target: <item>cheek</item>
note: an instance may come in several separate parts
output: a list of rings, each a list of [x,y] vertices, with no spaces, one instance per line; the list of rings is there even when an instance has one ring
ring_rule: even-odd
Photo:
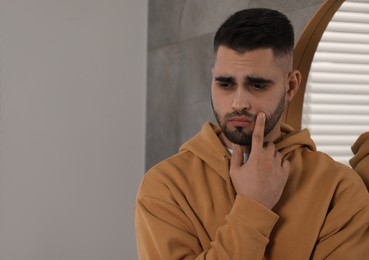
[[[212,99],[213,105],[216,110],[221,110],[224,109],[227,103],[227,96],[223,95],[225,94],[219,93],[222,91],[216,90],[213,87],[211,92],[212,94]],[[219,112],[221,111],[217,111]]]
[[[220,116],[222,116],[223,112],[222,106],[219,103],[217,98],[213,95],[212,98],[212,107],[214,111],[215,112]]]
[[[286,97],[285,93],[279,93],[279,95],[275,94],[276,98],[272,99],[274,100],[269,100],[268,104],[264,104],[264,112],[268,115],[266,116],[271,116],[275,114],[277,110],[283,109],[282,110],[283,112],[286,101]]]
[[[267,117],[271,116],[274,112],[277,106],[278,106],[278,102],[277,100],[273,100],[266,98],[261,99],[259,98],[260,99],[255,99],[255,101],[253,103],[253,107],[252,112],[256,114],[255,115],[260,112],[264,112],[265,113]]]
[[[274,99],[273,102],[269,101],[270,102],[265,102],[263,108],[264,106],[264,110],[267,112],[269,112],[269,114],[274,111],[274,110],[277,106],[278,102],[274,102]]]

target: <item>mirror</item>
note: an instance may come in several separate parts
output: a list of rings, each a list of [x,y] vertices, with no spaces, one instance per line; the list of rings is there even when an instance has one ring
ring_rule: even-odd
[[[283,121],[290,125],[296,129],[301,129],[303,105],[307,80],[314,55],[320,40],[328,24],[335,13],[344,1],[345,0],[326,0],[305,28],[296,45],[294,51],[294,59],[293,61],[294,67],[300,71],[302,75],[302,81],[299,90],[293,100],[286,106],[283,116]]]
[[[329,154],[338,161],[348,164],[348,160],[352,157],[351,146],[360,134],[369,130],[369,10],[369,1],[347,0],[345,1],[326,1],[306,28],[295,48],[295,67],[299,68],[303,75],[302,88],[299,92],[299,96],[295,103],[290,105],[289,110],[286,114],[286,120],[296,128],[308,128],[317,145],[318,149]]]
[[[360,134],[369,130],[369,9],[369,1],[346,0],[338,9],[329,23],[319,43],[312,62],[306,86],[302,118],[302,128],[309,128],[319,150],[326,152],[339,162],[346,164],[352,156],[351,147]]]

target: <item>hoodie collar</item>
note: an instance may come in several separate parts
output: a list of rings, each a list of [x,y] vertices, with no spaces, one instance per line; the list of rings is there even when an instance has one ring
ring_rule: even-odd
[[[281,128],[282,135],[282,139],[277,143],[276,144],[276,150],[277,150],[282,153],[283,157],[287,155],[287,154],[300,147],[306,147],[313,151],[316,151],[316,146],[314,142],[311,138],[310,133],[308,129],[304,129],[300,131],[296,131],[295,129],[288,125],[282,123]]]
[[[209,122],[207,122],[202,125],[201,131],[180,147],[180,151],[186,150],[191,152],[202,159],[204,161],[217,172],[228,172],[228,168],[229,154],[228,152],[220,140],[219,136],[222,132],[219,127]]]
[[[217,172],[224,172],[228,178],[229,158],[229,154],[219,138],[219,136],[222,132],[219,126],[217,126],[207,121],[202,127],[201,131],[180,147],[180,151],[189,151],[199,157]],[[276,145],[276,149],[285,157],[291,152],[301,147],[306,147],[314,151],[316,150],[316,146],[311,138],[308,130],[306,129],[299,131],[294,130],[293,128],[283,123],[281,127],[282,138]]]

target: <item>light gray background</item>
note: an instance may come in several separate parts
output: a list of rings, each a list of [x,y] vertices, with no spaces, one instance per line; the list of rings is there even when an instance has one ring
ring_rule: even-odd
[[[298,35],[322,1],[290,0],[248,1],[196,0],[0,0],[0,260],[70,260],[137,259],[133,218],[134,200],[138,184],[145,171],[145,142],[146,146],[146,168],[176,152],[182,142],[199,130],[202,123],[212,117],[209,100],[210,70],[212,59],[211,43],[214,31],[228,15],[241,8],[263,6],[285,11],[294,24]]]
[[[154,0],[149,2],[148,66],[147,115],[146,125],[147,129],[146,140],[146,170],[161,160],[176,153],[181,144],[200,130],[202,124],[206,121],[214,121],[210,101],[210,90],[211,76],[210,72],[213,58],[212,51],[212,42],[215,31],[226,18],[237,10],[254,7],[272,8],[284,12],[291,20],[295,28],[296,40],[323,0],[232,0],[227,1],[221,0]]]
[[[0,0],[0,260],[80,260],[137,259],[133,218],[134,201],[138,184],[144,173],[145,109],[147,30],[147,0]]]

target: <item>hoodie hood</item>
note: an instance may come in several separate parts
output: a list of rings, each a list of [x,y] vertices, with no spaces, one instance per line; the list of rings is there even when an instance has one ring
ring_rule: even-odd
[[[310,133],[308,129],[304,129],[299,131],[297,131],[290,126],[286,124],[282,124],[281,129],[282,135],[282,139],[278,142],[276,144],[276,150],[277,150],[282,153],[283,157],[284,156],[293,151],[301,147],[305,147],[312,151],[316,151],[316,146],[314,142],[311,138]]]
[[[216,169],[224,168],[224,160],[229,158],[229,154],[220,140],[219,136],[222,132],[219,126],[214,125],[210,122],[206,122],[199,133],[181,146],[180,151],[188,151],[199,157],[213,168]],[[282,138],[276,145],[276,149],[282,153],[283,157],[285,157],[293,151],[301,147],[306,147],[311,150],[315,151],[316,147],[310,136],[309,130],[305,129],[301,131],[297,131],[285,124],[281,125]]]
[[[359,137],[353,145],[352,148],[354,155],[350,161],[350,164],[355,171],[359,173],[366,185],[369,190],[369,132],[366,132],[359,136]]]

